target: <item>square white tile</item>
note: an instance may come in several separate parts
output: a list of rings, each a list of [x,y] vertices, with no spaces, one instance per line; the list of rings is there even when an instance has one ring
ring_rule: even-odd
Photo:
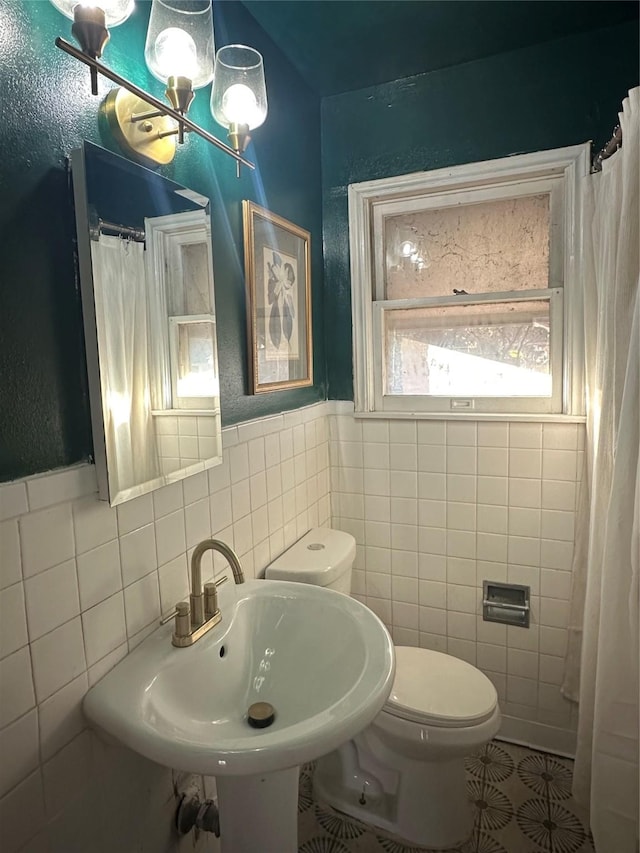
[[[86,610],[123,588],[120,563],[119,540],[114,540],[79,556],[76,559],[81,610]]]
[[[160,605],[158,581],[158,575],[155,571],[125,589],[124,596],[127,636],[131,638],[158,620],[160,616]]]
[[[428,420],[423,420],[417,422],[417,440],[419,444],[445,445],[446,441],[446,422],[442,421]]]
[[[39,747],[37,714],[34,710],[14,722],[0,732],[0,753],[2,757],[0,764],[0,797],[4,796],[26,778],[39,764]]]
[[[0,523],[0,589],[13,585],[22,579],[22,571],[19,532],[18,521],[14,519]]]
[[[40,572],[57,565],[74,556],[75,548],[72,519],[71,504],[66,503],[23,516],[20,520],[20,526],[22,561],[24,577],[30,577]]]
[[[155,537],[157,557],[157,565],[163,565],[186,551],[186,531],[184,510],[182,509],[164,516],[155,522]],[[148,571],[155,567],[150,565]]]
[[[139,528],[149,524],[153,521],[153,505],[152,492],[121,504],[117,508],[118,530],[120,537]]]
[[[87,665],[91,666],[126,641],[127,635],[125,620],[123,592],[119,592],[84,613],[82,618]]]
[[[0,728],[7,725],[35,706],[35,698],[33,685],[31,661],[28,647],[24,647],[0,661]]]
[[[81,621],[78,616],[32,643],[31,648],[35,689],[38,702],[41,702],[87,670],[86,664]]]
[[[508,476],[508,449],[500,447],[479,447],[477,451],[477,472],[479,478],[486,477],[499,478]]]
[[[473,422],[446,421],[446,443],[450,446],[475,446],[477,442],[477,424]]]
[[[186,506],[184,511],[185,519],[185,526],[186,542],[187,548],[191,548],[204,539],[210,538],[211,534],[211,529],[209,503],[208,498],[204,498]]]
[[[33,641],[80,614],[80,607],[75,559],[68,561],[28,579],[24,583],[26,608],[30,640]]]
[[[477,500],[478,504],[498,505],[506,506],[508,502],[508,489],[509,481],[507,477],[479,476],[477,479]]]
[[[477,439],[478,446],[487,447],[495,447],[508,448],[509,425],[507,423],[493,422],[478,422]]]
[[[208,497],[208,475],[205,470],[185,479],[182,483],[183,487],[184,502],[185,506]]]
[[[445,445],[436,445],[422,444],[418,446],[418,471],[428,473],[446,473],[447,455]],[[458,471],[454,473],[474,473],[467,471]]]
[[[577,464],[577,453],[572,450],[559,450],[545,449],[543,452],[543,477],[547,479],[576,481],[578,471]]]
[[[416,498],[418,495],[418,476],[415,472],[403,471],[391,471],[389,475],[390,479],[390,493],[392,497],[399,497]]]
[[[117,516],[116,510],[104,501],[99,501],[95,495],[75,502],[72,507],[76,547],[76,552],[80,554],[93,549],[105,543],[116,539],[118,535]]]
[[[22,583],[16,583],[0,591],[0,659],[5,657],[27,644],[28,638],[24,594],[24,588]]]
[[[149,524],[120,537],[120,552],[123,583],[125,587],[138,580],[156,568],[158,563],[156,552],[156,530],[153,524]],[[164,530],[167,525],[167,521],[171,515],[155,523],[157,527]]]
[[[87,673],[83,673],[41,704],[38,709],[42,760],[46,761],[84,729],[87,723],[82,711],[82,701],[89,687]]]
[[[520,448],[539,449],[542,445],[542,424],[538,423],[511,423],[509,426],[509,448]]]
[[[542,471],[542,451],[537,449],[509,449],[509,476],[519,478],[540,478]]]

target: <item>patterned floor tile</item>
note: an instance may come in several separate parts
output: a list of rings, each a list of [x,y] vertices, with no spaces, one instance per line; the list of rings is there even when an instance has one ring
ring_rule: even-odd
[[[358,838],[367,832],[367,828],[364,824],[334,810],[323,809],[316,804],[316,820],[319,826],[328,834],[341,840],[349,840]]]
[[[503,744],[492,741],[479,751],[466,759],[465,765],[468,774],[476,779],[493,783],[503,783],[512,776],[515,770],[515,761]]]
[[[507,795],[497,787],[486,781],[482,783],[477,782],[469,787],[475,787],[475,794],[472,799],[473,803],[479,814],[476,824],[480,830],[489,832],[502,829],[510,823],[514,816],[513,806]]]
[[[532,753],[521,760],[518,765],[517,774],[521,781],[537,795],[557,801],[571,799],[572,774],[570,769],[552,756],[541,753]]]
[[[516,818],[519,827],[524,836],[547,853],[575,853],[587,841],[587,832],[579,820],[569,811],[559,803],[545,799],[531,799],[522,804],[518,810]]]
[[[592,840],[586,824],[584,811],[571,799],[572,762],[568,759],[546,754],[515,745],[493,741],[466,760],[468,795],[476,812],[472,837],[458,849],[437,853],[594,853]],[[299,819],[299,853],[432,853],[367,825],[313,800],[312,787],[313,764],[303,767],[300,778]]]

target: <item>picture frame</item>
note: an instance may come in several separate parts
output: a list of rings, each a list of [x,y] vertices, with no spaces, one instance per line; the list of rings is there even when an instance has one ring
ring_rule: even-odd
[[[309,386],[313,384],[313,364],[311,314],[310,233],[302,228],[251,201],[243,200],[243,211],[245,267],[250,377],[250,393],[254,394]]]

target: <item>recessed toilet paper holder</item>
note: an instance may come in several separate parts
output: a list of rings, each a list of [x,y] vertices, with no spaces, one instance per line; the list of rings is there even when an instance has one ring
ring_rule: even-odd
[[[493,582],[485,580],[483,584],[483,620],[527,628],[530,626],[530,586]]]

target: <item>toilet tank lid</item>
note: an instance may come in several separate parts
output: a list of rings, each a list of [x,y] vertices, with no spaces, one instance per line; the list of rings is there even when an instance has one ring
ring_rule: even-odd
[[[270,579],[294,581],[327,586],[352,568],[355,557],[356,545],[354,537],[348,533],[327,528],[313,528],[268,566],[265,571],[265,578]]]

